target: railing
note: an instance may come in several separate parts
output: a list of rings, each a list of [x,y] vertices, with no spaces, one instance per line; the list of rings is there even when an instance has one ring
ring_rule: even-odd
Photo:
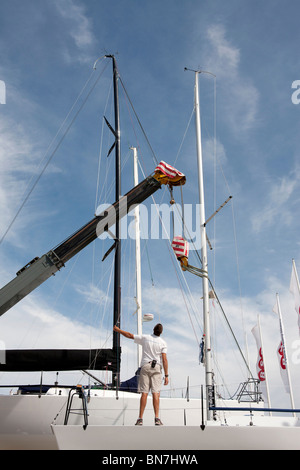
[[[268,408],[254,407],[248,406],[250,407],[210,407],[211,412],[212,411],[248,411],[269,412],[279,412],[290,413],[300,413],[300,409],[295,409],[275,408]]]
[[[74,414],[78,414],[83,415],[84,425],[83,423],[83,427],[84,431],[87,428],[88,424],[88,419],[87,402],[85,392],[82,386],[81,385],[77,385],[76,387],[71,389],[69,393],[68,399],[65,416],[64,425],[68,424],[69,417],[71,413]],[[78,396],[82,401],[82,408],[76,409],[72,409],[72,405],[73,399],[75,395],[79,395]]]

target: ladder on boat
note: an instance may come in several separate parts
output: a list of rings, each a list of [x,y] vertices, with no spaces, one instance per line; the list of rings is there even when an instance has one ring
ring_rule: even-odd
[[[83,423],[83,428],[85,431],[88,425],[88,419],[87,400],[86,395],[84,389],[82,385],[77,385],[77,386],[73,388],[69,391],[68,400],[66,408],[65,418],[64,421],[64,425],[68,424],[70,414],[74,414],[81,415],[83,416],[84,425]],[[72,408],[73,399],[76,395],[77,396],[81,399],[82,407],[80,408]]]

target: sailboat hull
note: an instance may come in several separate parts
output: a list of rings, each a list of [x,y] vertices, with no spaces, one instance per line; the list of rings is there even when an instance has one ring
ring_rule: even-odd
[[[161,416],[164,426],[160,427],[154,426],[152,404],[150,400],[145,412],[143,428],[134,426],[139,408],[139,394],[120,392],[117,399],[115,392],[99,390],[91,391],[92,395],[88,403],[88,425],[85,431],[83,427],[83,416],[80,412],[70,413],[68,425],[64,425],[65,412],[68,392],[64,389],[60,390],[61,395],[57,394],[57,389],[52,389],[52,395],[10,395],[0,397],[0,450],[45,449],[64,449],[135,450],[179,450],[226,449],[300,449],[300,429],[297,418],[281,418],[264,416],[263,412],[255,411],[251,417],[242,410],[234,413],[226,413],[226,421],[217,421],[205,426],[204,432],[200,427],[202,420],[202,411],[200,401],[196,399],[161,398]],[[75,397],[73,409],[79,411],[82,405],[79,399]]]
[[[40,397],[36,395],[0,395],[0,450],[22,450],[59,449],[51,424],[63,425],[64,421],[68,394],[68,389],[55,389],[50,389],[50,394],[44,394]],[[115,392],[104,390],[92,390],[90,400],[88,401],[89,427],[101,425],[103,430],[125,426],[132,427],[137,419],[140,396],[134,393],[120,392],[117,397]],[[161,402],[161,410],[164,418],[168,423],[182,426],[186,422],[198,425],[200,417],[199,400],[164,398]],[[82,403],[76,396],[73,401],[73,408],[77,412],[70,412],[69,423],[80,428],[83,422]],[[146,425],[153,426],[153,409],[149,399],[149,403],[145,412],[144,420]]]
[[[160,427],[150,426],[139,427],[131,426],[90,426],[85,430],[80,426],[52,426],[59,450],[158,450],[171,451],[182,450],[186,451],[209,450],[300,450],[300,428],[284,427],[234,426],[209,425],[202,431],[200,427],[192,426],[164,426]]]
[[[40,399],[38,395],[2,395],[0,399],[0,450],[52,450],[57,449],[57,444],[50,427],[55,417],[64,406],[66,401],[66,396],[52,396],[42,395]]]

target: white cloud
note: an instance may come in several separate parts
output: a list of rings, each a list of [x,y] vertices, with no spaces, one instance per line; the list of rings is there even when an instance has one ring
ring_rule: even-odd
[[[228,76],[228,72],[235,75],[238,75],[238,67],[240,60],[240,50],[232,45],[230,43],[226,38],[226,32],[224,27],[220,25],[214,25],[208,28],[207,33],[208,38],[214,50],[214,56],[211,60],[211,63],[215,62],[214,73],[222,78],[226,78]]]
[[[3,235],[21,203],[22,197],[25,192],[27,184],[31,177],[36,171],[36,154],[33,146],[21,125],[17,125],[13,120],[6,119],[6,123],[2,118],[0,121],[0,164],[1,168],[0,179],[0,204],[1,220],[0,235]]]
[[[99,331],[95,334],[94,328],[73,319],[69,319],[56,310],[45,305],[38,296],[33,294],[25,298],[12,309],[1,317],[1,339],[5,344],[7,349],[22,348],[26,349],[31,348],[72,348],[76,349],[94,347],[101,347],[105,340]]]
[[[107,301],[108,299],[107,294],[102,290],[96,286],[92,284],[90,284],[86,286],[77,286],[76,290],[85,298],[87,302],[95,304],[99,304],[99,302]]]
[[[255,216],[252,217],[252,228],[255,233],[258,233],[271,227],[275,224],[285,225],[287,226],[295,222],[295,204],[298,204],[299,196],[294,197],[298,188],[299,176],[299,171],[296,169],[291,175],[278,178],[273,184],[269,183],[270,190],[265,203],[260,210],[257,210]]]
[[[67,25],[67,30],[74,42],[80,54],[76,57],[82,62],[90,61],[90,57],[85,57],[85,53],[89,47],[93,45],[95,39],[93,34],[91,20],[86,15],[84,6],[76,3],[72,0],[56,0],[55,5],[59,13]],[[71,54],[70,50],[65,47],[63,53],[66,60],[70,61],[73,54]]]
[[[203,152],[205,156],[206,161],[208,160],[210,163],[209,167],[212,168],[214,167],[211,164],[214,160],[216,153],[216,164],[221,166],[226,165],[228,160],[227,157],[225,148],[223,144],[217,139],[216,138],[216,142],[213,138],[209,138],[204,140],[203,147]]]
[[[205,68],[217,76],[218,89],[222,89],[223,97],[218,99],[224,103],[225,108],[226,120],[231,127],[233,132],[238,136],[240,132],[249,130],[256,124],[258,107],[259,95],[258,91],[249,78],[241,71],[241,51],[228,40],[226,29],[221,25],[211,25],[207,31],[208,45],[206,46],[205,63]]]
[[[25,298],[11,310],[0,317],[1,327],[1,333],[0,340],[6,349],[70,349],[111,348],[112,335],[90,326],[66,317],[56,310],[44,304],[38,295],[33,294]],[[39,383],[40,379],[40,373],[29,372],[23,373],[19,372],[15,373],[5,372],[0,375],[3,384]],[[64,371],[59,373],[59,384],[87,383],[87,378],[83,376],[81,372]],[[43,383],[53,383],[56,379],[55,372],[43,373]],[[100,373],[97,371],[96,375],[104,380]]]
[[[45,158],[47,154],[43,155],[43,150],[41,150],[41,142],[36,143],[32,134],[26,128],[26,124],[22,125],[13,118],[6,117],[0,119],[0,211],[1,215],[0,234],[1,239],[14,219],[40,174],[46,162]],[[20,234],[23,227],[29,227],[30,221],[38,219],[40,212],[38,195],[35,190],[30,201],[31,207],[22,208],[16,220],[13,224],[9,232],[9,242],[19,245],[22,243]],[[50,164],[47,169],[48,173],[61,171],[56,167]],[[35,125],[34,121],[30,121],[33,127]],[[34,211],[32,208],[34,203]]]

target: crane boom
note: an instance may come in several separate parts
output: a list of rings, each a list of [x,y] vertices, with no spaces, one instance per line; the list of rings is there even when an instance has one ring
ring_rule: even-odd
[[[178,178],[181,178],[183,185],[186,177],[179,172],[176,178],[166,176],[160,169],[156,169],[154,174],[148,177],[100,214],[95,217],[59,245],[40,257],[35,258],[21,269],[17,273],[16,277],[0,290],[0,316],[6,312],[26,296],[58,271],[74,256],[112,226],[116,223],[117,218],[121,219],[136,205],[141,203],[161,188],[161,184],[178,185]]]

